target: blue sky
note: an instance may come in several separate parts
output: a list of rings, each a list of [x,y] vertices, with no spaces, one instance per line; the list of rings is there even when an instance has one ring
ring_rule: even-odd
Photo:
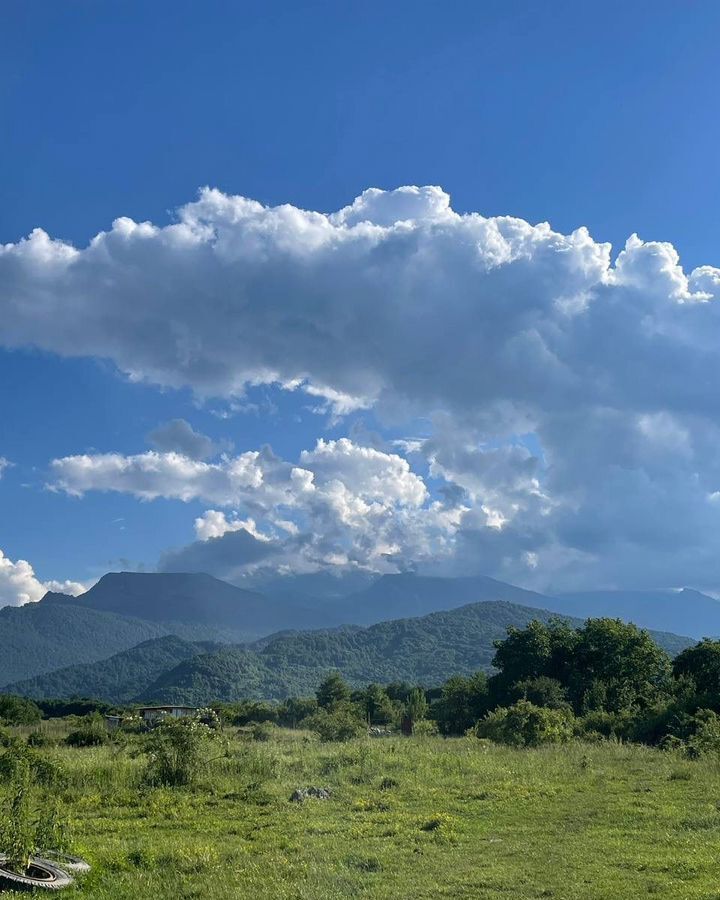
[[[562,236],[586,225],[595,241],[613,243],[612,261],[630,234],[675,245],[686,274],[703,265],[720,266],[717,219],[720,198],[717,3],[362,3],[55,3],[30,1],[5,4],[0,45],[1,244],[15,244],[37,227],[80,249],[121,215],[166,227],[205,185],[270,206],[281,204],[327,213],[342,209],[371,186],[390,191],[402,185],[441,185],[456,212],[547,222]],[[0,272],[0,306],[29,302],[20,324],[6,314],[0,321],[0,382],[4,387],[0,456],[11,462],[0,481],[0,548],[9,560],[28,559],[40,580],[91,581],[111,567],[157,564],[162,554],[212,534],[192,524],[224,498],[198,490],[188,503],[159,487],[157,500],[143,502],[135,485],[57,479],[49,463],[79,454],[133,456],[150,450],[147,435],[164,422],[182,418],[232,456],[270,444],[278,457],[292,465],[320,439],[348,438],[385,456],[398,454],[427,485],[426,505],[451,494],[458,509],[491,509],[490,523],[471,517],[446,532],[435,518],[405,522],[407,495],[385,511],[414,540],[385,536],[391,550],[374,547],[371,558],[450,571],[479,570],[544,587],[594,585],[600,571],[614,584],[661,586],[691,583],[713,589],[714,546],[705,537],[716,521],[703,504],[714,494],[712,360],[713,316],[688,340],[685,325],[671,324],[684,343],[664,347],[662,360],[638,347],[633,324],[594,316],[603,340],[574,330],[571,344],[551,350],[577,378],[582,341],[606,347],[588,380],[618,381],[617,394],[588,400],[588,389],[546,385],[548,401],[528,400],[523,377],[498,367],[485,386],[482,365],[452,383],[453,351],[444,357],[431,338],[445,328],[442,310],[463,294],[449,261],[449,276],[425,302],[438,319],[423,335],[408,331],[409,360],[388,375],[383,362],[341,371],[323,363],[313,375],[313,353],[282,373],[344,391],[367,379],[369,400],[347,416],[310,410],[323,401],[267,383],[242,391],[204,382],[132,357],[143,383],[130,383],[128,355],[112,335],[88,337],[64,294],[55,313],[31,306],[36,292]],[[621,503],[606,509],[561,450],[560,409],[585,412],[586,439],[603,432],[591,445],[616,450],[589,464],[646,519],[660,516],[665,527],[648,535],[639,520],[627,535],[614,529],[634,518]],[[295,269],[292,281],[258,272],[259,294],[297,296],[293,317],[281,320],[286,331],[311,329],[315,298],[327,288]],[[647,391],[629,403],[639,378],[611,358],[626,345],[603,342],[616,327],[651,384],[661,382],[670,360],[680,373],[661,397]],[[123,257],[118,283],[154,291],[152,259]],[[627,291],[654,298],[657,271],[646,258],[628,267]],[[647,571],[647,561],[667,552],[677,527],[703,546],[699,557],[679,547],[674,564]],[[608,426],[608,410],[627,416],[632,406],[632,428],[664,439],[666,456],[636,448],[627,419]],[[220,328],[234,281],[208,286],[208,312]],[[285,545],[276,551],[291,568],[341,558],[340,549],[307,556]],[[358,549],[368,544],[355,525],[338,539],[355,565],[376,565]],[[226,522],[245,520],[256,501],[244,494],[224,504]],[[338,522],[297,508],[299,528],[338,530]],[[533,517],[564,508],[548,548]],[[505,454],[502,460],[486,455],[457,470],[460,446]],[[121,290],[105,327],[123,332]],[[262,548],[281,538],[269,519],[260,529]],[[42,291],[62,293],[60,276],[45,274]],[[543,284],[551,276],[542,260],[528,284]],[[688,293],[713,296],[706,273]],[[249,377],[259,382],[268,360],[259,353]],[[477,407],[459,396],[478,377]],[[337,304],[362,278],[345,283],[338,274]],[[698,473],[703,489],[690,504],[687,486]],[[371,336],[356,358],[371,359],[378,343]],[[441,388],[427,386],[434,365],[445,374]],[[190,328],[181,308],[163,320]],[[106,276],[87,289],[101,303]],[[78,332],[55,339],[74,314]],[[519,275],[501,289],[510,306]],[[356,470],[337,477],[351,493]],[[197,337],[211,360],[211,336]],[[583,285],[572,297],[590,296],[596,288]],[[257,506],[271,519],[272,498]],[[423,438],[409,449],[392,441]],[[456,315],[475,321],[458,300]],[[470,349],[456,344],[458,358],[471,357]],[[565,281],[552,300],[569,297]],[[364,503],[376,502],[358,487]]]

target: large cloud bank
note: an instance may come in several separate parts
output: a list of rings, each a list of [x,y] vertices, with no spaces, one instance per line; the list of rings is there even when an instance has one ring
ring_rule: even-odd
[[[331,214],[276,207],[206,189],[165,228],[121,218],[80,250],[37,230],[26,240],[0,248],[0,340],[6,346],[32,345],[61,354],[107,357],[129,376],[168,386],[188,385],[200,396],[237,397],[248,384],[275,383],[319,397],[336,416],[371,406],[379,422],[398,424],[420,415],[434,424],[432,437],[393,448],[379,496],[357,490],[336,470],[341,448],[309,450],[312,459],[280,464],[246,453],[212,462],[164,449],[135,456],[73,457],[55,464],[55,483],[68,490],[124,489],[143,497],[203,498],[237,527],[225,532],[264,541],[236,523],[253,516],[253,504],[276,504],[278,521],[290,493],[297,513],[302,486],[292,483],[292,470],[311,472],[321,503],[292,522],[296,544],[314,541],[334,501],[336,522],[370,515],[363,506],[351,511],[353,500],[382,505],[388,526],[365,551],[345,533],[346,557],[373,566],[379,557],[399,564],[428,563],[436,548],[417,534],[443,535],[435,562],[449,571],[481,571],[547,586],[692,584],[720,590],[717,570],[720,497],[718,362],[720,269],[705,266],[685,274],[673,246],[630,238],[616,259],[582,227],[568,236],[515,218],[456,214],[440,187],[369,190],[347,207]],[[433,507],[418,472],[426,469],[442,493],[443,528],[426,524]],[[220,534],[202,526],[197,534],[206,542],[224,540]],[[286,466],[278,484],[263,467]]]
[[[296,465],[276,457],[268,448],[204,463],[176,453],[147,452],[128,457],[116,454],[82,455],[55,460],[52,465],[53,487],[79,496],[91,490],[125,491],[145,501],[162,497],[184,501],[197,500],[215,506],[196,519],[195,528],[199,543],[167,555],[162,564],[165,569],[211,571],[224,577],[239,577],[249,567],[270,564],[286,571],[308,572],[330,566],[361,567],[390,572],[406,566],[406,560],[430,562],[447,553],[462,512],[459,506],[430,498],[425,483],[401,456],[358,445],[345,438],[335,441],[319,440],[314,448],[302,452]]]

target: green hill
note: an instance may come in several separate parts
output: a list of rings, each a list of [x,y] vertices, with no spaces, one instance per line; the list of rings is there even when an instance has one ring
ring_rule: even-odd
[[[164,672],[196,654],[218,649],[218,645],[190,643],[172,634],[163,637],[151,639],[100,662],[88,663],[72,666],[12,684],[8,688],[9,692],[36,698],[63,698],[80,697],[99,698],[115,704],[129,703],[143,686],[150,684]]]
[[[504,637],[509,626],[522,627],[534,619],[546,622],[556,616],[552,612],[501,601],[478,603],[421,617],[380,623],[365,629],[353,628],[283,635],[261,642],[259,651],[246,648],[226,648],[218,653],[194,656],[165,673],[146,689],[144,697],[158,701],[202,704],[212,700],[231,700],[243,698],[282,698],[312,692],[329,671],[338,670],[351,685],[402,680],[428,685],[439,684],[451,675],[490,669],[494,651],[493,641]],[[652,633],[656,642],[673,655],[693,643],[689,639],[661,633]],[[570,623],[580,624],[580,620],[567,618]]]
[[[211,701],[247,698],[276,699],[312,693],[328,672],[338,669],[352,685],[403,680],[429,685],[438,684],[451,675],[490,669],[494,651],[493,641],[504,637],[509,626],[522,627],[534,618],[547,623],[555,613],[504,601],[476,603],[452,610],[376,624],[368,628],[354,627],[277,634],[254,644],[222,647],[186,641],[173,635],[146,641],[104,660],[72,666],[8,685],[7,690],[37,698],[89,696],[121,704],[134,700],[203,705]],[[692,643],[675,635],[653,633],[655,640],[673,655]],[[60,605],[66,612],[75,608]]]
[[[160,625],[115,614],[68,604],[57,604],[41,602],[18,607],[5,607],[0,609],[0,639],[2,646],[0,657],[0,685],[55,670],[79,661],[92,662],[102,660],[146,640],[167,634],[167,630]]]
[[[70,667],[8,686],[8,690],[36,697],[92,696],[118,703],[132,700],[186,703],[202,705],[212,701],[246,698],[278,699],[311,693],[330,670],[339,670],[352,685],[403,680],[429,685],[438,684],[451,675],[490,668],[494,652],[493,642],[505,636],[508,626],[522,627],[534,618],[546,622],[554,613],[502,601],[478,603],[417,618],[395,620],[365,628],[353,627],[311,632],[281,633],[252,645],[216,648],[171,637],[148,641],[104,661]],[[655,634],[656,641],[674,654],[692,642],[674,635]]]

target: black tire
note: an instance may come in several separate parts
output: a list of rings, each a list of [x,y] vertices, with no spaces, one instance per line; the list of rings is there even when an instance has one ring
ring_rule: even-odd
[[[0,888],[16,891],[49,890],[55,891],[63,889],[71,885],[74,880],[71,875],[48,860],[38,857],[31,857],[28,874],[21,875],[5,867],[5,859],[0,864]]]
[[[49,860],[52,864],[62,866],[63,869],[70,873],[83,874],[90,872],[91,866],[82,858],[62,853],[57,851],[43,850],[43,859]]]

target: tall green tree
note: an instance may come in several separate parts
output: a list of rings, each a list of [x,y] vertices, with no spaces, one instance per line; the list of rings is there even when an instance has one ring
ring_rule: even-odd
[[[405,706],[405,713],[413,723],[423,720],[426,716],[428,711],[428,705],[425,692],[422,688],[416,687],[411,690],[408,696]]]
[[[454,676],[443,685],[440,698],[431,706],[431,714],[437,723],[439,731],[445,735],[462,734],[486,714],[489,708],[488,681],[485,673],[479,672],[471,676]]]
[[[499,671],[490,681],[492,705],[509,705],[532,688],[536,701],[549,692],[549,678],[556,682],[552,705],[557,706],[564,692],[578,713],[588,710],[604,710],[612,712],[633,708],[645,708],[667,692],[670,685],[671,668],[669,656],[655,643],[647,632],[617,619],[599,618],[589,620],[578,630],[559,620],[546,625],[536,621],[521,629],[511,628],[506,639],[496,642],[496,652],[493,664]]]
[[[670,684],[671,664],[668,654],[654,642],[647,631],[617,619],[600,618],[588,620],[578,632],[578,640],[574,650],[569,685],[570,692],[578,709],[587,704],[588,697],[599,690],[603,696],[600,707],[612,712],[636,707],[645,708],[667,692]]]
[[[557,679],[563,684],[573,665],[573,658],[578,639],[578,632],[562,620],[558,619],[546,624],[534,620],[522,629],[511,627],[506,638],[495,642],[496,653],[492,663],[499,672],[503,684],[508,686],[517,682],[544,676]]]
[[[334,672],[327,676],[320,685],[316,692],[317,703],[320,708],[331,709],[338,704],[350,700],[351,692],[349,687],[338,672]]]
[[[682,651],[675,659],[673,663],[673,673],[678,679],[684,676],[692,678],[699,693],[714,695],[716,702],[720,702],[720,641],[706,638],[695,645]]]

